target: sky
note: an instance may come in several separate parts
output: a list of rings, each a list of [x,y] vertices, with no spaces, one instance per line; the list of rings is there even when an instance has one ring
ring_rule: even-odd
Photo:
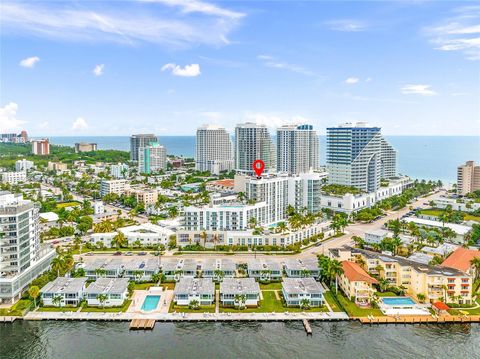
[[[264,123],[272,129],[286,123],[310,123],[322,135],[326,128],[345,122],[363,121],[381,127],[385,135],[480,135],[480,2],[396,1],[245,1],[159,0],[111,1],[16,1],[2,0],[0,4],[0,132],[17,132],[25,128],[31,136],[127,135],[146,132],[160,135],[193,135],[198,126],[208,123],[222,125],[232,132],[236,123],[249,122]]]

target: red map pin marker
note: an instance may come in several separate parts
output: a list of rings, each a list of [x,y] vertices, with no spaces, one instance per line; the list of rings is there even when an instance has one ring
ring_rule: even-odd
[[[263,171],[265,167],[265,165],[263,161],[261,160],[255,160],[253,163],[253,168],[257,176],[257,177],[261,177]]]

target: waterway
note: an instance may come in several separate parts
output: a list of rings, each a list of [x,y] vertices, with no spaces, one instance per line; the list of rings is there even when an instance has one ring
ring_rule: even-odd
[[[13,324],[0,324],[0,359],[49,359],[66,358],[70,359],[111,358],[117,359],[178,358],[206,359],[227,358],[243,359],[264,358],[286,359],[333,358],[402,358],[468,359],[480,358],[480,324],[418,325],[403,325],[375,326],[363,325],[357,322],[312,322],[313,336],[307,338],[301,322],[209,323],[157,323],[153,331],[129,331],[127,322],[18,321]]]

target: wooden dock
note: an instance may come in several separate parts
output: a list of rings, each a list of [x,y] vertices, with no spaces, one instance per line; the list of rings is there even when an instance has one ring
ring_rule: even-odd
[[[310,324],[307,319],[303,319],[302,321],[306,332],[308,336],[313,334],[312,331]]]
[[[417,324],[428,323],[435,324],[458,323],[480,323],[480,316],[457,316],[449,315],[447,316],[441,316],[437,317],[427,316],[401,316],[396,318],[388,316],[372,317],[369,318],[365,317],[361,317],[353,318],[359,320],[363,324]]]
[[[155,325],[155,320],[153,319],[133,319],[130,324],[129,328],[131,329],[129,330],[153,330],[153,329]]]

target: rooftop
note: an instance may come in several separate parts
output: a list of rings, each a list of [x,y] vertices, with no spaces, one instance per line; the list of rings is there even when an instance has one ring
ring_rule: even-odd
[[[316,281],[310,277],[305,278],[283,278],[282,288],[288,293],[293,294],[312,294],[323,293],[323,288],[320,283]]]
[[[354,262],[346,261],[342,261],[342,269],[343,267],[344,274],[348,279],[350,281],[359,281],[366,282],[372,284],[376,284],[377,280],[369,275],[365,270],[356,263]]]
[[[77,278],[57,277],[54,281],[47,283],[41,290],[42,293],[77,293],[82,290],[85,285],[87,278]]]
[[[215,291],[215,286],[211,278],[188,278],[184,277],[179,280],[175,287],[174,294],[187,294],[194,295],[198,294],[200,295],[205,294],[209,294],[213,295]]]
[[[91,294],[123,294],[127,290],[129,282],[129,278],[99,278],[94,282],[89,285],[84,293]]]
[[[456,269],[464,272],[468,271],[471,265],[471,260],[475,258],[480,258],[480,250],[476,250],[459,247],[441,264],[442,266]]]
[[[220,285],[220,292],[230,294],[259,294],[260,290],[259,284],[255,280],[254,278],[224,278],[222,283]]]

